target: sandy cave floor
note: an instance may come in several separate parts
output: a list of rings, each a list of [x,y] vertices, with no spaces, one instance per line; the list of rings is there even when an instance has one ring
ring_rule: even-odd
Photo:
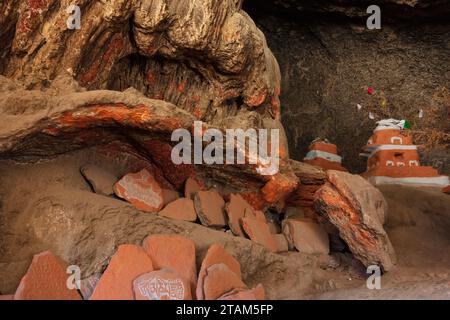
[[[140,243],[148,234],[181,234],[194,240],[197,247],[197,261],[199,265],[207,248],[213,243],[220,243],[241,262],[244,280],[250,287],[262,282],[270,299],[363,299],[370,298],[393,299],[404,298],[423,299],[450,298],[450,196],[443,194],[438,189],[389,186],[381,188],[389,204],[388,222],[386,228],[397,254],[399,264],[391,271],[382,276],[382,290],[367,290],[365,268],[349,254],[333,253],[328,256],[315,256],[292,252],[281,254],[272,254],[249,240],[236,237],[192,223],[169,220],[153,214],[139,212],[125,202],[118,199],[95,194],[80,174],[79,168],[88,163],[103,166],[120,176],[125,173],[120,161],[112,161],[99,155],[95,148],[76,151],[37,163],[18,163],[7,160],[0,161],[0,294],[12,294],[27,269],[33,255],[45,250],[50,250],[71,264],[80,265],[84,277],[102,271],[118,245],[125,243]]]

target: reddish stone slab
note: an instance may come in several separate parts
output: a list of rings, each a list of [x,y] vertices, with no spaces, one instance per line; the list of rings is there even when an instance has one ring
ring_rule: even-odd
[[[241,279],[241,271],[239,262],[224,249],[224,248],[217,244],[212,244],[208,250],[202,262],[201,268],[199,273],[196,294],[198,300],[204,300],[203,284],[204,278],[206,275],[208,268],[213,265],[222,263],[228,266],[228,268],[234,272]]]
[[[212,190],[207,191],[201,191],[197,192],[194,198],[194,203],[195,209],[200,220],[203,225],[211,227],[224,227],[226,224],[224,208],[225,210],[225,203],[223,199],[218,192]]]
[[[322,226],[306,218],[302,220],[294,220],[288,219],[283,221],[283,232],[290,244],[300,252],[308,254],[329,254],[329,240],[328,235]]]
[[[282,252],[286,252],[289,251],[289,246],[288,241],[285,236],[284,234],[277,234],[273,235],[276,244],[277,250],[275,251],[280,253]]]
[[[228,218],[228,224],[231,230],[235,235],[243,237],[245,236],[240,224],[240,220],[246,215],[254,215],[252,207],[248,203],[241,195],[231,194],[230,200],[226,205],[226,211]]]
[[[67,271],[68,264],[48,251],[35,255],[24,277],[22,278],[14,296],[14,300],[81,300],[81,297],[76,289],[69,289],[67,286],[67,281],[70,275]]]
[[[0,300],[14,300],[14,295],[0,295]]]
[[[176,272],[170,269],[163,269],[144,274],[135,279],[133,283],[133,287],[136,300],[192,300],[191,289],[190,283],[184,279]]]
[[[194,206],[194,202],[190,199],[182,198],[168,204],[163,210],[159,212],[159,215],[169,218],[177,220],[181,220],[193,222],[197,220],[197,215]]]
[[[163,206],[165,206],[170,203],[180,198],[180,197],[177,191],[172,190],[168,189],[162,189],[163,201]]]
[[[218,263],[220,264],[215,264],[207,268],[203,283],[203,291],[205,300],[215,300],[217,299],[226,293],[231,291],[235,289],[247,289],[246,285],[242,282],[241,278],[234,272],[224,263]]]
[[[246,217],[241,220],[243,229],[250,239],[255,242],[263,246],[272,252],[277,252],[277,247],[275,241],[267,223],[256,219],[257,218],[252,218]]]
[[[96,286],[90,300],[134,300],[133,285],[134,279],[143,274],[154,270],[152,261],[143,248],[135,245],[121,245],[111,260],[106,270],[103,274]]]
[[[151,258],[153,262],[155,269],[161,269],[166,268],[171,269],[178,273],[181,277],[183,279],[189,283],[192,291],[192,296],[194,296],[194,291],[196,287],[197,281],[195,246],[194,242],[191,240],[180,236],[160,235],[151,235],[146,238],[143,243],[143,247]]]
[[[144,169],[136,173],[127,174],[114,185],[114,191],[118,197],[125,199],[136,207],[136,209],[147,212],[158,212],[163,206],[163,195],[161,187],[150,173],[145,169]]]
[[[191,199],[193,200],[195,195],[198,191],[202,191],[205,189],[204,188],[200,182],[196,179],[192,177],[190,177],[186,180],[185,185],[185,190],[184,194],[185,198]]]

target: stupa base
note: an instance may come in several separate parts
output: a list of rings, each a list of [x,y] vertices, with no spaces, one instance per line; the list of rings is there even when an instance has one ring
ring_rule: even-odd
[[[396,178],[384,176],[366,176],[366,179],[374,185],[396,184],[407,185],[433,186],[438,187],[445,187],[450,185],[450,180],[448,176],[424,177],[406,177]]]

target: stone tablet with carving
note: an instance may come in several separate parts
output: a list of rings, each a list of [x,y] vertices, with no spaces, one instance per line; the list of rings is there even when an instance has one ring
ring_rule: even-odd
[[[192,300],[191,290],[189,282],[183,279],[173,270],[167,268],[141,275],[133,281],[133,288],[136,301],[137,300]]]
[[[144,169],[136,173],[131,173],[126,175],[114,185],[114,191],[117,196],[126,200],[135,206],[139,210],[149,212],[156,212],[162,209],[164,203],[162,190],[159,184],[149,172],[145,169]]]

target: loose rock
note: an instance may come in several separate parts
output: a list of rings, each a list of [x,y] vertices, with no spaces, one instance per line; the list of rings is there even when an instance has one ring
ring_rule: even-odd
[[[329,242],[328,235],[324,229],[318,224],[307,219],[301,220],[294,220],[288,219],[283,221],[283,232],[291,247],[295,247],[300,252],[308,254],[329,254]]]
[[[164,203],[162,189],[150,173],[145,169],[144,169],[136,173],[131,173],[126,175],[118,182],[114,186],[114,191],[118,197],[125,199],[135,206],[139,210],[149,212],[156,212],[162,209]]]
[[[69,289],[67,286],[68,275],[67,270],[68,265],[49,251],[46,251],[34,256],[32,261],[25,275],[22,279],[14,295],[14,300],[81,300],[81,297],[76,289]]]
[[[203,225],[211,227],[223,227],[226,225],[224,209],[225,207],[225,203],[223,199],[217,192],[213,190],[207,191],[200,191],[195,194],[194,201],[195,209],[200,220]]]
[[[194,203],[191,199],[182,198],[168,204],[163,210],[159,212],[159,215],[169,218],[177,220],[181,220],[194,222],[198,218],[194,207]]]
[[[167,268],[172,270],[179,274],[182,279],[190,284],[193,297],[197,282],[196,260],[195,249],[195,245],[192,240],[179,236],[153,235],[147,237],[143,242],[143,246],[145,250],[152,259],[155,269],[160,269]]]
[[[134,300],[133,285],[133,281],[136,277],[154,270],[152,261],[145,251],[141,247],[134,245],[121,245],[111,260],[107,268],[100,279],[91,297],[91,300]]]

